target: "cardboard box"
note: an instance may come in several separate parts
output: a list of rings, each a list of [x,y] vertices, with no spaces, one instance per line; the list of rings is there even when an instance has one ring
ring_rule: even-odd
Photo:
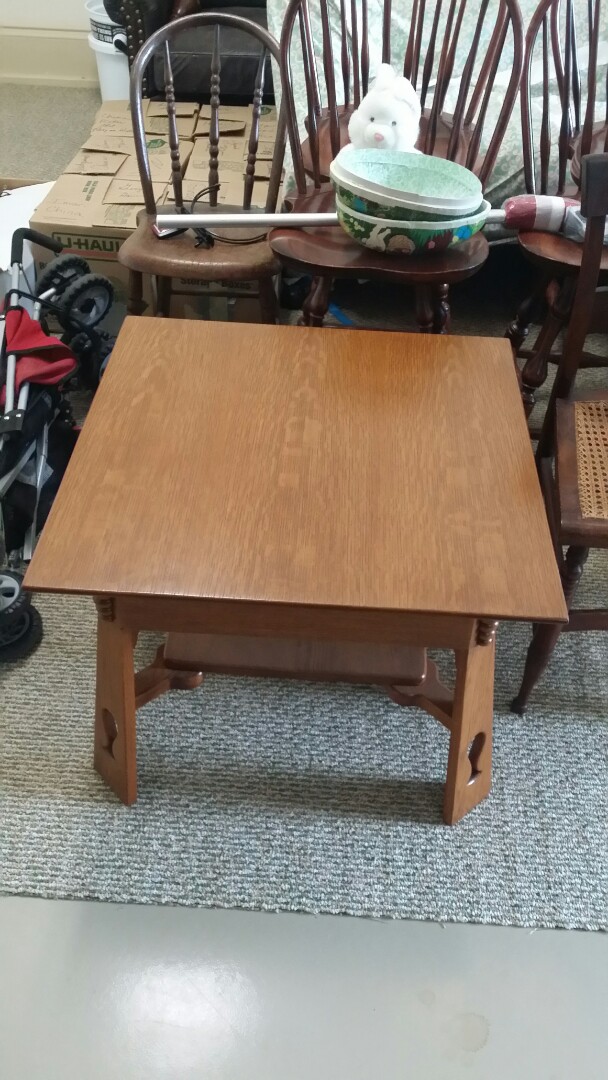
[[[93,125],[92,134],[101,136],[134,138],[129,101],[111,101],[103,104],[97,113]],[[143,101],[144,119],[144,127],[146,134],[168,136],[168,116],[166,102],[153,102],[146,99]],[[184,103],[176,102],[176,124],[179,137],[189,140],[193,137],[199,113],[198,103]]]
[[[81,255],[88,260],[91,271],[107,276],[114,285],[117,301],[126,303],[128,271],[118,263],[118,250],[137,225],[137,213],[141,208],[141,190],[139,205],[128,202],[109,202],[109,193],[116,179],[111,176],[98,176],[63,174],[31,219],[31,227],[62,242],[64,252]],[[44,267],[52,256],[42,249],[37,249],[36,258],[38,268]]]
[[[64,173],[82,175],[107,175],[114,176],[127,159],[127,154],[97,152],[81,149],[65,168]]]
[[[175,107],[177,117],[198,116],[199,114],[200,106],[198,102],[183,102],[177,101]],[[148,100],[144,103],[146,106],[146,115],[150,117],[166,116],[167,112],[166,100],[156,101]]]
[[[196,296],[177,296],[173,295],[171,303],[171,317],[197,320],[202,319],[210,319],[217,321],[252,323],[258,323],[262,321],[260,304],[257,296],[200,295]]]
[[[245,106],[220,106],[218,110],[218,119],[220,136],[244,136],[250,119],[249,109]],[[195,138],[206,136],[210,134],[212,111],[210,105],[202,105],[195,131]]]
[[[114,174],[125,180],[139,180],[139,171],[135,151],[135,141],[129,136],[112,136],[93,131],[85,142],[81,152],[73,159],[68,168],[71,172],[86,170],[89,175],[107,175],[114,161],[118,166]],[[151,136],[147,142],[151,176],[154,182],[168,182],[171,178],[172,169],[170,151],[168,140],[160,136]],[[180,140],[180,158],[183,171],[186,167],[194,144],[187,140]],[[93,172],[97,155],[101,172]]]
[[[238,142],[229,141],[224,145],[220,140],[218,164],[220,187],[217,203],[242,206],[244,193],[245,161],[243,155],[245,147],[244,140]],[[193,150],[186,168],[185,181],[189,190],[196,188],[192,196],[209,185],[209,146],[207,140],[195,140]],[[267,178],[258,176],[257,168],[251,205],[262,208],[265,206],[268,192]]]

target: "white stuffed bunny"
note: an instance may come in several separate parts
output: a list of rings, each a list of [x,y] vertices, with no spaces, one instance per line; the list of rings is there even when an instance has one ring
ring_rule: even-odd
[[[408,79],[398,75],[390,65],[381,63],[376,80],[350,119],[348,130],[352,146],[356,148],[371,147],[385,149],[415,152],[415,144],[418,137],[421,108],[417,93]]]

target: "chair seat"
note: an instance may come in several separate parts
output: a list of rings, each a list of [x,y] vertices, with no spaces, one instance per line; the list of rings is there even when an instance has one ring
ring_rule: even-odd
[[[519,243],[525,254],[532,262],[544,266],[548,262],[554,265],[551,272],[567,274],[580,269],[583,245],[558,234],[535,231],[520,232],[518,236]],[[601,272],[604,276],[608,271],[608,248],[604,249],[601,262]]]
[[[144,212],[139,216],[137,229],[123,244],[119,252],[119,262],[130,270],[170,278],[176,277],[199,281],[225,281],[256,280],[273,276],[279,272],[280,265],[270,248],[266,237],[257,243],[240,246],[218,242],[211,249],[195,248],[195,236],[190,231],[161,240],[151,230],[149,217]],[[261,234],[259,228],[246,227],[237,229],[216,229],[217,233],[236,239],[243,239]]]
[[[558,400],[556,412],[556,475],[561,523],[560,536],[564,543],[587,547],[608,547],[608,391],[600,391],[570,400]]]
[[[343,278],[360,278],[372,273],[376,279],[397,280],[417,284],[452,284],[470,277],[480,269],[488,258],[489,248],[487,240],[480,233],[453,248],[437,252],[406,255],[389,255],[366,248],[354,242],[340,226],[299,229],[289,228],[274,228],[269,235],[270,248],[282,262],[299,271]],[[291,197],[288,201],[292,210],[299,213],[330,212],[336,208],[333,189],[322,188],[310,195]]]

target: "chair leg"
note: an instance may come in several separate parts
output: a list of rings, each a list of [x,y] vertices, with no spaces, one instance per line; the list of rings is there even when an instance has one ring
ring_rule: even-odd
[[[527,417],[529,417],[535,405],[535,392],[547,379],[549,359],[555,341],[567,322],[573,296],[574,279],[567,279],[563,286],[558,292],[554,303],[550,305],[532,354],[526,361],[521,372],[522,396]]]
[[[299,325],[321,327],[329,306],[329,300],[333,279],[324,277],[314,277],[310,289],[303,306],[302,315],[299,321]]]
[[[155,288],[155,302],[154,315],[157,317],[163,317],[168,318],[170,315],[170,307],[172,291],[172,278],[157,276],[154,278]]]
[[[442,284],[435,287],[434,292],[434,309],[433,332],[437,334],[449,334],[451,326],[451,314],[449,300],[449,286],[446,284]]]
[[[420,333],[430,334],[435,332],[435,304],[432,287],[428,285],[419,285],[415,286],[416,319]]]
[[[528,335],[531,322],[540,302],[539,294],[536,292],[523,301],[518,310],[515,319],[507,328],[504,335],[510,341],[515,357],[519,352],[521,347]]]
[[[139,316],[143,315],[147,305],[143,302],[143,275],[139,272],[130,270],[128,280],[127,314],[132,315]]]
[[[563,628],[563,624],[547,623],[545,624],[536,624],[526,658],[523,677],[519,692],[512,702],[511,710],[520,715],[524,715],[531,693],[547,667]],[[573,546],[568,549],[561,571],[562,585],[569,610],[571,605],[583,572],[583,568],[589,553],[589,549]]]
[[[259,281],[259,301],[263,323],[276,325],[278,316],[278,303],[273,278],[264,278]]]

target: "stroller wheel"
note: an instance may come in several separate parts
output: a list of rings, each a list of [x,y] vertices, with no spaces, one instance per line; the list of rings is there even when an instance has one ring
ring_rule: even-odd
[[[22,591],[22,575],[5,569],[0,572],[0,633],[5,630],[9,632],[12,628],[23,616],[30,606],[31,600],[29,594]]]
[[[13,627],[5,630],[2,623],[0,626],[0,662],[13,662],[27,657],[35,650],[42,640],[43,634],[42,618],[35,607],[30,606]]]
[[[37,279],[36,292],[38,296],[51,289],[61,292],[76,280],[90,272],[89,265],[85,259],[79,256],[67,254],[58,257],[48,264]]]
[[[65,330],[89,329],[101,322],[108,312],[112,304],[114,295],[111,283],[104,276],[93,274],[87,274],[79,278],[64,291],[58,301],[58,319]]]

